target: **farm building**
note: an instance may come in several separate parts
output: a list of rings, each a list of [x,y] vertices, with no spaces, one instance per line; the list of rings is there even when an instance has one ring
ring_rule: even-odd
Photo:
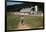
[[[40,15],[44,16],[43,15],[42,11],[38,11],[38,10],[37,6],[35,6],[30,8],[28,7],[29,8],[24,8],[19,11],[21,12],[16,12],[13,14],[18,15],[31,15],[29,16],[36,15],[34,16],[38,15],[36,16]]]

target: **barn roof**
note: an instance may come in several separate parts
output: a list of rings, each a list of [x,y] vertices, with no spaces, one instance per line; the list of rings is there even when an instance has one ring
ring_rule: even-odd
[[[33,10],[31,10],[33,7],[30,8],[24,8],[19,11],[22,12],[26,12],[24,13],[29,12]]]

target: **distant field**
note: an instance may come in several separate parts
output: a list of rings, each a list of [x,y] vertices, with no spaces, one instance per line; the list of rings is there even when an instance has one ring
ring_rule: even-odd
[[[35,28],[43,26],[43,16],[25,16],[24,21],[25,23],[30,24],[28,25],[32,28]],[[13,15],[9,14],[7,14],[7,24],[8,28],[6,29],[16,29],[18,24],[19,23],[21,19],[20,20],[20,16]]]

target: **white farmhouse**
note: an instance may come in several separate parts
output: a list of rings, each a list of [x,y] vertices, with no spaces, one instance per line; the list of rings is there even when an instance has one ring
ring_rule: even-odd
[[[21,14],[19,15],[30,15],[34,13],[35,14],[37,14],[37,6],[29,8],[24,8],[20,10],[20,12]],[[35,10],[34,11],[31,9],[35,8]]]
[[[29,16],[36,15],[34,16],[44,15],[39,13],[40,11],[39,12],[37,6],[35,6],[33,7],[28,8],[30,7],[26,8],[24,8],[19,11],[21,12],[16,12],[13,14],[18,15],[28,15],[26,16],[31,15]],[[34,7],[34,12],[33,10]]]

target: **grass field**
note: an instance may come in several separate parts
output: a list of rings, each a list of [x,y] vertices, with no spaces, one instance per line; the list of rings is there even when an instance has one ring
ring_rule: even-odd
[[[29,24],[32,28],[35,28],[43,26],[43,16],[29,16],[25,17],[25,22]]]
[[[12,29],[16,28],[16,27],[20,20],[20,17],[18,16],[12,15],[8,15],[7,18],[7,23],[8,29]]]
[[[25,16],[24,21],[25,23],[30,24],[28,25],[32,28],[35,28],[43,26],[43,16]],[[21,19],[20,20],[20,16],[13,15],[9,14],[7,14],[7,29],[16,29],[18,24],[19,23]]]

